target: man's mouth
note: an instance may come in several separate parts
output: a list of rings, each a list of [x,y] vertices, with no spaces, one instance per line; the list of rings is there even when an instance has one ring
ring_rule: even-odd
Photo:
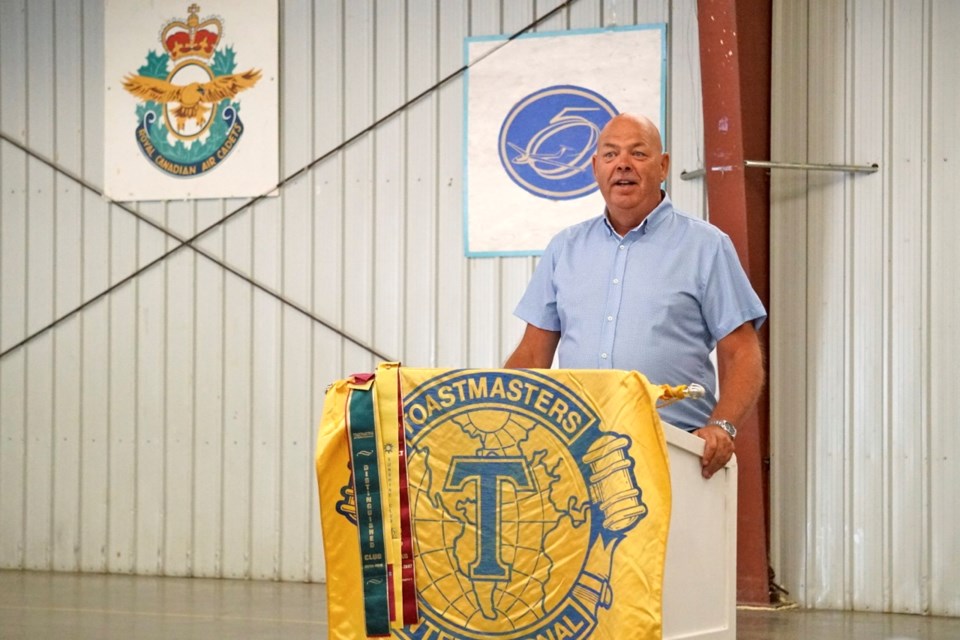
[[[636,181],[623,179],[615,182],[614,183],[615,186],[631,186],[636,184]]]

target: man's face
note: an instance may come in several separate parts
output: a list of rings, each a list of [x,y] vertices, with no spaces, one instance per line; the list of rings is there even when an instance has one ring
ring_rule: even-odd
[[[596,154],[593,159],[594,173],[600,190],[611,214],[618,217],[637,218],[636,225],[658,205],[661,199],[660,186],[666,176],[669,164],[669,155],[662,152],[659,134],[651,122],[621,115],[610,121],[600,134]]]

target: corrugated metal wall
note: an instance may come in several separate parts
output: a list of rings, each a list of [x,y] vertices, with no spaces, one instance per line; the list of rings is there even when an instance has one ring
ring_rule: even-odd
[[[960,118],[960,79],[956,66],[960,56],[960,4],[953,0],[779,0],[774,15],[773,155],[777,160],[881,165],[875,175],[773,171],[771,344],[773,565],[792,598],[809,607],[960,615],[960,396],[956,386],[960,376],[960,298],[958,285],[960,221]]]
[[[283,188],[279,197],[259,202],[205,235],[198,244],[210,257],[183,248],[0,360],[0,568],[314,580],[325,576],[311,458],[324,389],[331,380],[375,366],[376,356],[269,294],[273,291],[382,354],[418,366],[499,366],[524,328],[510,315],[535,265],[534,258],[463,259],[461,203],[462,78],[439,88]],[[517,32],[561,2],[521,0],[289,0],[281,3],[281,174],[289,176],[461,67],[464,37]],[[48,167],[7,141],[0,144],[0,347],[3,351],[110,288],[177,245],[177,241]],[[103,95],[102,2],[0,0],[0,132],[99,188],[103,181]],[[672,194],[679,207],[703,210],[702,184],[678,180],[681,171],[699,168],[702,136],[695,0],[578,0],[537,28],[545,31],[669,21],[669,148],[673,151]],[[142,216],[187,238],[246,204],[241,200],[134,203]],[[217,260],[256,282],[256,286],[219,266]]]

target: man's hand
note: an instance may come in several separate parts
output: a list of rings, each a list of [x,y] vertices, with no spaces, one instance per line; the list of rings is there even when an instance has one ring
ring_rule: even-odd
[[[731,459],[735,449],[734,441],[726,431],[717,425],[708,425],[693,432],[705,441],[705,448],[701,459],[702,473],[703,478],[709,479]]]

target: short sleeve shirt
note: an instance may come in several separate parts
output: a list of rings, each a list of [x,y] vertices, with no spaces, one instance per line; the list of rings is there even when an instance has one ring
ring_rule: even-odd
[[[686,399],[661,409],[662,419],[690,431],[704,426],[716,403],[716,373],[709,356],[719,340],[749,320],[758,328],[766,318],[765,310],[741,266],[730,238],[715,226],[675,210],[667,195],[639,226],[620,238],[603,215],[567,228],[552,238],[514,314],[531,325],[560,333],[559,367],[577,369],[613,368],[640,371],[654,384],[702,384],[708,393],[700,400]]]

